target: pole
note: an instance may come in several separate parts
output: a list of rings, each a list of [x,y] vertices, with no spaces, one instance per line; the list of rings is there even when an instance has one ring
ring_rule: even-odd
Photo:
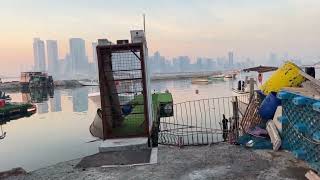
[[[144,29],[146,29],[145,24],[145,14],[143,14],[143,23],[144,33],[147,31]]]
[[[252,99],[254,94],[254,79],[252,78],[251,77],[249,81],[250,85],[250,94],[249,101],[250,103]]]
[[[239,113],[238,100],[237,96],[235,96],[235,100],[233,101],[232,102],[233,111],[234,127],[235,132],[236,140],[238,140],[239,134]]]

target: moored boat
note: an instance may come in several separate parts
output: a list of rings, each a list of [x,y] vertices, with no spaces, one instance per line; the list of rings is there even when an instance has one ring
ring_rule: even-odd
[[[0,121],[11,121],[9,120],[20,118],[20,117],[29,116],[35,113],[36,111],[36,106],[32,104],[28,103],[8,103],[8,101],[5,105],[0,108]]]
[[[96,80],[80,80],[78,81],[81,85],[86,86],[99,86],[99,82]]]
[[[192,79],[191,83],[194,84],[208,84],[212,82],[212,79],[211,79],[207,77],[202,77],[204,78],[192,78]]]

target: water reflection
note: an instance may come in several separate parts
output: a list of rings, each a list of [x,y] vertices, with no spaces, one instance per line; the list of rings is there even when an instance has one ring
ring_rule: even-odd
[[[58,112],[62,110],[61,105],[61,91],[56,91],[53,96],[54,97],[49,99],[50,103],[50,111],[53,112]]]
[[[86,88],[77,88],[79,89],[74,89],[72,92],[73,111],[76,112],[83,112],[88,110],[88,89]]]
[[[58,112],[63,111],[62,104],[62,96],[67,96],[69,100],[70,100],[72,104],[72,108],[73,112],[84,112],[88,110],[88,93],[93,91],[97,91],[97,89],[94,90],[89,88],[83,87],[84,88],[68,89],[49,89],[45,88],[31,89],[21,92],[22,102],[35,104],[37,107],[37,113],[39,114],[48,113],[50,107],[50,112]]]

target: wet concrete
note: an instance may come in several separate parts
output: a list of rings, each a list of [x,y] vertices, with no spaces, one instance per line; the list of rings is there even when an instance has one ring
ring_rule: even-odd
[[[211,146],[190,147],[181,148],[165,146],[160,146],[158,152],[158,163],[154,165],[150,165],[129,167],[105,168],[100,167],[86,168],[74,168],[82,160],[80,159],[61,163],[34,171],[23,177],[13,179],[38,179],[103,179],[190,179],[243,179],[247,180],[254,179],[304,179],[302,175],[306,173],[308,168],[304,162],[296,160],[290,153],[284,152],[275,152],[267,150],[252,150],[237,146],[225,144],[216,144]]]

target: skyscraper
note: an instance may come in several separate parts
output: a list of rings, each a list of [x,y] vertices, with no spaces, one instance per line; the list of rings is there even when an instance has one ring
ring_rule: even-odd
[[[47,52],[48,66],[48,70],[49,74],[54,76],[57,75],[58,67],[58,52],[57,41],[55,40],[47,40],[46,42],[47,48]]]
[[[88,65],[85,48],[85,42],[83,39],[79,38],[71,38],[69,41],[70,49],[71,65],[71,69],[73,74],[79,74],[85,72],[86,69]]]
[[[97,42],[93,42],[92,45],[92,51],[93,55],[92,53],[93,57],[93,63],[97,63],[97,53],[96,48],[98,44]]]
[[[94,72],[98,72],[98,66],[97,53],[96,48],[98,44],[97,42],[93,42],[92,45],[92,54],[93,52],[92,57],[93,55],[93,60]]]
[[[228,54],[229,66],[231,69],[233,67],[234,61],[234,56],[233,52],[229,52]]]
[[[34,71],[46,71],[46,67],[45,56],[44,42],[39,38],[34,38],[33,43],[34,59]]]

